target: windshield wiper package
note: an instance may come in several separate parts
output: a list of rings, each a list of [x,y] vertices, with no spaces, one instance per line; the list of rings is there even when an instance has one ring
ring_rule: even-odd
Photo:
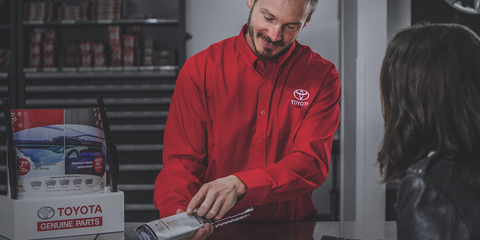
[[[105,137],[98,107],[93,109],[11,109],[11,119],[14,142],[18,159],[19,169],[18,191],[19,197],[65,195],[80,194],[104,190],[106,182],[106,156]]]
[[[142,240],[180,240],[194,235],[198,229],[202,228],[205,223],[209,223],[215,227],[219,227],[248,217],[253,210],[253,207],[249,206],[243,206],[231,209],[223,218],[215,221],[201,217],[196,214],[197,209],[194,210],[193,214],[188,214],[185,212],[153,221],[140,226],[135,231],[138,237]]]

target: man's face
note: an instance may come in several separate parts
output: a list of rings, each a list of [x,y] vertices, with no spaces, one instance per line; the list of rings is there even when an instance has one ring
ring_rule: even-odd
[[[301,30],[305,27],[309,20],[307,18],[310,11],[310,5],[304,0],[247,0],[247,4],[251,10],[248,22],[248,30],[245,36],[248,45],[257,56],[264,61],[276,58],[291,46],[297,37]]]

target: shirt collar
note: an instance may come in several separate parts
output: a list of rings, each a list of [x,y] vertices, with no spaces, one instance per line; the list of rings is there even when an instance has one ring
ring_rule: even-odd
[[[253,52],[248,45],[248,44],[245,38],[245,35],[248,30],[248,24],[245,24],[242,28],[239,35],[237,39],[237,45],[239,50],[245,61],[250,69],[254,70],[255,66],[255,61],[261,61]],[[269,60],[270,61],[277,61],[282,68],[286,63],[287,63],[295,49],[297,44],[297,41],[295,40],[290,48],[275,59]]]

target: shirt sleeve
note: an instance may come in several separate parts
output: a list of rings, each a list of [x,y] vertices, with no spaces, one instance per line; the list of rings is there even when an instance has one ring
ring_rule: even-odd
[[[341,94],[340,81],[340,77],[334,66],[332,65],[322,82],[321,90],[312,104],[295,136],[293,147],[289,155],[277,162],[261,169],[257,169],[236,173],[235,175],[241,179],[249,189],[246,194],[239,204],[260,205],[273,202],[279,202],[291,200],[308,193],[321,186],[326,178],[328,174],[331,153],[334,134],[338,126],[340,119],[339,103]]]
[[[448,199],[441,191],[432,184],[420,177],[410,175],[403,179],[398,191],[397,204],[398,211],[397,226],[397,236],[399,240],[408,240],[435,239],[441,240],[454,239],[452,226],[459,225],[455,221],[455,209]]]
[[[190,201],[202,185],[206,170],[203,164],[203,160],[206,155],[206,121],[203,98],[199,89],[191,75],[191,67],[187,61],[178,75],[176,84],[170,107],[164,134],[163,153],[163,168],[157,177],[155,184],[153,204],[159,209],[160,217],[166,217],[175,214],[178,209],[185,210]]]

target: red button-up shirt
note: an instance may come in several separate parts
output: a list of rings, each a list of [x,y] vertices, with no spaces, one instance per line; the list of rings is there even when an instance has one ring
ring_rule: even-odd
[[[248,193],[236,204],[253,206],[254,210],[248,220],[281,221],[310,220],[317,212],[312,200],[312,191],[321,186],[328,174],[329,164],[334,133],[339,123],[340,78],[335,66],[307,47],[295,41],[290,49],[277,58],[264,63],[251,51],[244,37],[247,29],[246,24],[239,35],[214,44],[205,50],[188,59],[179,74],[171,104],[164,135],[163,168],[155,182],[154,205],[159,209],[161,218],[172,215],[179,209],[184,209],[203,183],[234,174],[248,186]]]

